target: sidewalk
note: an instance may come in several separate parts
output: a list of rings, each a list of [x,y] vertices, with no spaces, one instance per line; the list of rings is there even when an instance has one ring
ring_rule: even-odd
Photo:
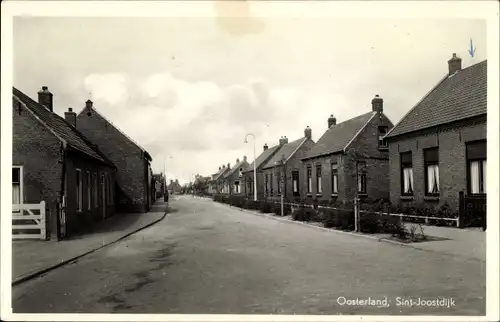
[[[411,243],[405,244],[384,239],[382,235],[378,234],[368,234],[352,232],[346,232],[339,230],[328,228],[324,228],[320,223],[293,221],[290,216],[281,217],[270,214],[263,214],[256,211],[239,208],[236,209],[256,215],[280,221],[302,225],[335,233],[341,233],[359,237],[374,239],[376,241],[386,242],[412,248],[471,259],[486,261],[486,233],[480,228],[458,229],[460,228],[429,226],[424,226],[424,234],[430,236],[443,238],[444,240],[431,241]],[[412,224],[408,223],[405,225],[409,226]],[[219,203],[221,206],[226,204]]]
[[[102,222],[96,223],[92,230],[92,232],[61,241],[41,241],[13,240],[12,245],[12,280],[13,285],[17,284],[25,280],[30,279],[52,269],[63,265],[75,259],[126,237],[163,219],[166,214],[167,208],[167,204],[162,200],[158,200],[152,207],[151,211],[147,213],[116,214]]]

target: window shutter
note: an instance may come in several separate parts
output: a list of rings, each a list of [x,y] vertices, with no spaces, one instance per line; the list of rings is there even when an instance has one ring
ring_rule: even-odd
[[[438,162],[439,160],[439,152],[438,148],[431,148],[429,149],[425,149],[424,152],[424,158],[425,162]]]
[[[467,151],[466,149],[467,155],[467,159],[486,159],[487,155],[486,141],[477,141],[479,142],[475,142],[467,143]]]

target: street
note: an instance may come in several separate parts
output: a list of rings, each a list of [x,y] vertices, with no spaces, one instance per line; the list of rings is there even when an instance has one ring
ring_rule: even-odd
[[[208,200],[185,196],[173,196],[170,205],[172,211],[164,220],[120,242],[95,252],[75,262],[13,288],[12,295],[14,313],[142,313],[209,314],[326,314],[483,315],[485,311],[485,265],[480,261],[470,260],[404,247],[363,238],[276,221]],[[449,307],[427,306],[401,306],[402,300],[433,300],[437,298],[453,299],[454,304]],[[387,300],[388,306],[382,307],[353,301],[357,299]]]

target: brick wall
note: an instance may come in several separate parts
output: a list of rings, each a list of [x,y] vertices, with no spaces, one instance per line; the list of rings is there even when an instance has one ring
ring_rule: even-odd
[[[67,229],[68,233],[79,231],[89,226],[94,222],[103,220],[115,214],[115,201],[113,196],[115,177],[115,170],[80,153],[68,152],[66,156],[66,167],[65,171],[66,189],[66,208],[65,206]],[[76,176],[77,169],[81,169],[82,191],[82,208],[79,212],[77,208],[77,190],[76,186],[77,174]],[[108,176],[108,184],[113,185],[111,191],[107,191],[102,182],[102,175]],[[91,186],[90,197],[88,190],[87,172],[90,175],[91,179],[90,188]],[[97,187],[97,203],[96,205],[95,190]],[[89,196],[91,202],[89,207]],[[111,194],[111,197],[107,194]]]
[[[38,203],[43,200],[46,202],[48,212],[47,219],[49,226],[47,230],[47,234],[55,233],[58,195],[61,190],[62,163],[60,163],[62,155],[61,148],[61,141],[43,125],[37,121],[35,117],[27,110],[23,107],[19,108],[17,104],[13,101],[13,153],[12,158],[13,166],[23,166],[23,172],[22,182],[23,188],[23,203]]]
[[[148,211],[149,206],[148,195],[148,189],[150,189],[150,182],[148,178],[147,162],[144,157],[142,150],[111,124],[98,114],[94,112],[89,116],[86,107],[77,117],[76,128],[92,141],[115,165],[118,169],[116,176],[117,187],[116,202],[117,211],[122,212],[143,212]]]
[[[466,142],[471,141],[486,139],[486,121],[481,118],[475,123],[471,122],[453,125],[421,133],[414,135],[408,135],[389,142],[390,168],[390,199],[393,204],[405,204],[418,206],[431,205],[435,206],[447,202],[453,209],[458,211],[458,197],[459,191],[467,191],[466,158]],[[439,199],[425,197],[425,185],[423,148],[439,147],[439,178],[440,194]],[[413,198],[403,198],[411,200],[401,200],[401,182],[400,153],[412,151],[412,161],[414,181],[414,191]]]

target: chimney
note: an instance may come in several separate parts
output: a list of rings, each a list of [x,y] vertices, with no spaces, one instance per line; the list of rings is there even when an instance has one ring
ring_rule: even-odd
[[[85,102],[86,104],[86,108],[91,108],[93,107],[93,103],[90,99]]]
[[[222,169],[219,165],[219,171]]]
[[[332,126],[336,125],[336,119],[333,115],[333,113],[328,119],[328,128],[332,127]]]
[[[47,86],[42,86],[42,88],[38,93],[38,103],[46,107],[49,111],[53,112],[53,94],[49,91]]]
[[[170,184],[173,184],[174,181],[172,180],[170,180]]]
[[[247,162],[247,158],[246,154],[243,158],[243,161],[246,162]]]
[[[178,185],[179,182],[177,178],[175,181],[175,183],[177,183]]]
[[[372,111],[375,112],[383,113],[383,99],[378,96],[380,95],[375,95],[375,96],[372,100]]]
[[[282,136],[279,141],[279,145],[282,146],[288,143],[288,138],[285,137],[287,136]]]
[[[76,128],[76,113],[72,110],[71,106],[69,109],[68,107],[68,112],[65,112],[65,120],[75,128]]]
[[[453,52],[452,58],[449,60],[448,61],[449,74],[450,76],[459,71],[462,69],[461,64],[462,61],[461,58],[457,57],[455,52],[454,54]]]
[[[225,169],[225,165],[223,165],[222,168]]]
[[[304,131],[305,137],[309,139],[309,141],[312,137],[312,131],[310,127],[308,125]]]
[[[263,149],[265,152],[268,148],[267,142],[263,147]]]
[[[238,157],[236,160],[236,163],[239,163],[240,161],[240,159]]]
[[[230,163],[228,161],[227,168],[229,168],[230,170],[231,166],[230,168]]]

